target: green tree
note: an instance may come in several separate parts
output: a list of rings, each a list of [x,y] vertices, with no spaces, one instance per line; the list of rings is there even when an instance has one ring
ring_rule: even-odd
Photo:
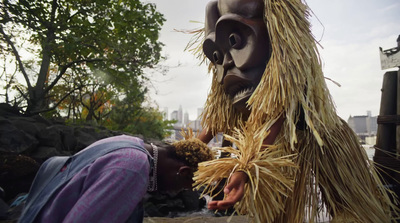
[[[175,119],[174,121],[163,120],[163,116],[161,112],[157,109],[153,108],[139,108],[138,105],[132,104],[125,104],[125,106],[117,106],[118,109],[113,109],[112,112],[105,125],[110,129],[120,130],[134,134],[139,134],[147,138],[162,139],[170,134],[169,130],[173,130],[172,124],[176,123]]]
[[[35,114],[54,109],[65,100],[74,102],[84,89],[95,84],[105,91],[93,91],[98,92],[112,91],[118,92],[120,98],[126,97],[133,92],[141,95],[145,90],[141,88],[141,81],[147,80],[143,73],[143,68],[151,68],[158,63],[161,58],[160,53],[162,45],[158,40],[159,32],[164,21],[163,15],[157,12],[154,4],[144,3],[138,0],[120,0],[116,1],[94,0],[3,0],[1,4],[0,19],[0,58],[9,60],[11,55],[25,83],[16,83],[14,75],[10,83],[10,75],[1,75],[8,78],[7,90],[14,88],[17,92],[16,97],[24,98],[25,114]],[[102,76],[95,75],[97,71],[101,71]],[[25,55],[33,55],[33,59]]]

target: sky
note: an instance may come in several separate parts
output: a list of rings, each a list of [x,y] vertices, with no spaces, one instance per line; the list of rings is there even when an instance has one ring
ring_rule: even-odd
[[[340,87],[327,79],[327,84],[336,106],[338,115],[347,121],[349,116],[364,115],[369,111],[375,116],[379,115],[382,83],[385,72],[399,69],[382,70],[379,55],[379,46],[386,50],[397,46],[396,40],[400,33],[400,0],[332,0],[328,1],[314,0],[306,1],[313,13],[310,19],[312,24],[312,31],[321,46],[319,50],[322,60],[324,76],[340,84]],[[170,68],[165,75],[160,72],[152,70],[147,71],[150,76],[151,82],[149,86],[151,100],[163,111],[166,107],[170,113],[182,106],[183,112],[188,112],[191,120],[197,119],[197,109],[204,106],[211,84],[211,77],[208,73],[205,65],[199,66],[199,61],[191,53],[184,50],[192,35],[174,31],[175,30],[192,30],[203,26],[205,9],[208,0],[142,0],[146,2],[155,3],[158,11],[164,14],[166,21],[161,32],[160,41],[164,43],[163,54],[166,58],[160,65]]]

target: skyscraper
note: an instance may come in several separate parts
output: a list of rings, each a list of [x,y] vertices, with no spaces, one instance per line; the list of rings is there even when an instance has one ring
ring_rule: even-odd
[[[177,112],[176,110],[172,112],[171,115],[171,120],[177,120],[178,122],[178,110]]]
[[[188,126],[189,122],[190,122],[189,117],[189,113],[186,111],[184,114],[184,120],[183,124],[186,126]]]
[[[168,120],[168,107],[164,107],[164,110],[162,114],[163,114],[163,120]]]
[[[179,122],[182,126],[183,122],[183,114],[182,107],[180,104],[179,108],[177,116],[178,114],[177,121],[178,119],[178,124]]]

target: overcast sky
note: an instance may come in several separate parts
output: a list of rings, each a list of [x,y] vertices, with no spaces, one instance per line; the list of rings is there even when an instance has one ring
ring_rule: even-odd
[[[347,121],[349,115],[366,115],[366,111],[371,111],[373,116],[379,115],[383,75],[387,70],[381,70],[379,55],[379,48],[388,49],[397,46],[396,40],[400,32],[400,0],[308,0],[307,2],[314,14],[312,19],[313,32],[323,48],[320,52],[323,62],[323,69],[325,76],[339,83],[341,88],[327,80],[328,86],[336,104],[338,115]],[[158,105],[161,111],[167,106],[170,113],[182,106],[184,112],[189,112],[191,121],[197,117],[197,109],[203,107],[211,84],[211,78],[205,66],[198,66],[199,62],[190,52],[184,52],[184,48],[190,39],[190,35],[177,32],[173,29],[188,30],[201,27],[202,25],[191,21],[203,22],[205,6],[209,0],[145,0],[143,1],[156,3],[157,9],[165,15],[166,21],[161,33],[160,41],[164,43],[163,55],[169,58],[161,63],[170,67],[168,73],[164,76],[157,72],[150,71],[152,83],[150,97]]]

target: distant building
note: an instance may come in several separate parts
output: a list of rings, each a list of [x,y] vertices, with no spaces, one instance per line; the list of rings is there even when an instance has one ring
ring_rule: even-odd
[[[351,128],[357,135],[360,139],[360,142],[364,144],[375,144],[374,139],[374,137],[376,141],[377,127],[377,116],[371,116],[371,112],[367,110],[367,115],[359,116],[350,116],[347,122]]]
[[[184,126],[187,126],[189,123],[190,122],[189,117],[189,113],[186,111],[184,114],[183,122]]]
[[[182,127],[183,121],[183,112],[181,104],[178,111],[178,117],[177,118],[178,122]]]
[[[203,111],[203,108],[198,108],[197,111],[197,116],[195,120],[190,120],[189,118],[189,114],[190,113],[186,112],[182,115],[182,106],[180,106],[178,110],[174,110],[171,114],[170,116],[170,120],[175,120],[178,122],[174,124],[173,129],[169,132],[171,133],[165,140],[173,142],[173,141],[180,140],[184,137],[181,136],[182,127],[185,131],[187,128],[191,128],[196,136],[200,133],[203,129],[201,125],[201,115]],[[220,147],[223,139],[223,137],[221,133],[219,133],[207,144],[211,147]],[[163,110],[166,111],[168,110]]]
[[[177,120],[178,122],[178,111],[173,111],[171,114],[171,120]]]
[[[182,113],[183,110],[181,105],[178,110],[174,110],[170,115],[170,120],[176,120],[176,122],[173,126],[173,128],[170,135],[166,140],[168,140],[173,141],[182,139],[181,134],[182,128],[184,129],[191,128],[195,134],[195,135],[199,134],[202,130],[200,115],[202,113],[203,109],[204,108],[198,108],[197,111],[197,116],[196,120],[190,120],[190,117],[188,112]]]
[[[197,111],[197,119],[201,120],[201,116],[204,110],[204,108],[198,108]]]
[[[162,111],[163,119],[164,120],[168,120],[168,109],[169,108],[165,107],[163,113]]]

